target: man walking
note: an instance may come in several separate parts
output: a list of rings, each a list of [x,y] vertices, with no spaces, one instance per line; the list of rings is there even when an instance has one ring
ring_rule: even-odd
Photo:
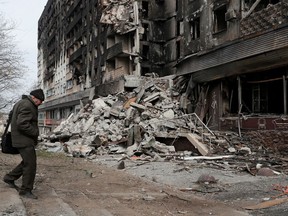
[[[18,190],[20,196],[34,199],[38,198],[32,192],[33,187],[36,174],[36,156],[35,147],[37,144],[37,139],[39,134],[38,121],[38,106],[44,101],[45,97],[42,89],[37,89],[30,92],[30,95],[23,95],[21,100],[16,103],[13,108],[12,112],[11,129],[12,141],[12,145],[18,149],[22,159],[21,163],[17,166],[10,172],[4,176],[4,182],[8,184],[12,187]],[[19,189],[15,184],[14,181],[20,178],[22,175],[22,185]]]

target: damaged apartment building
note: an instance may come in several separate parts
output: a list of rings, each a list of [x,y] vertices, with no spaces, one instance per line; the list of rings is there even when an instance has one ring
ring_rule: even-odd
[[[71,113],[79,111],[81,100],[84,104],[92,96],[114,94],[133,87],[125,84],[125,76],[168,76],[173,77],[175,88],[180,92],[179,101],[182,107],[187,113],[194,112],[212,129],[284,129],[288,123],[285,117],[287,113],[288,31],[288,0],[121,0],[48,0],[38,23],[38,85],[44,89],[47,100],[40,108],[40,125],[51,129]]]

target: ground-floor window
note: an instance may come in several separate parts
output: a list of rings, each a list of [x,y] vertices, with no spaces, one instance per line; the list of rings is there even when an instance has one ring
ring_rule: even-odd
[[[280,69],[263,72],[248,74],[240,76],[241,82],[242,107],[241,110],[242,113],[250,114],[255,113],[280,114],[284,114],[284,102],[288,98],[284,99],[284,93],[285,89],[284,85],[283,76],[287,80],[284,74],[286,74],[285,70],[280,68]],[[239,87],[236,78],[230,90],[231,94],[230,102],[231,113],[238,113],[238,95]],[[285,95],[288,95],[287,91]]]

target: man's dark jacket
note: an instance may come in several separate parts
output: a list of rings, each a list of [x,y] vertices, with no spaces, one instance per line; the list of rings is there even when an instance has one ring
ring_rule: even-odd
[[[37,107],[30,96],[23,95],[21,100],[14,105],[13,110],[11,125],[12,145],[15,147],[19,148],[31,146],[35,146],[37,143],[37,138],[39,134],[38,121],[38,109]]]

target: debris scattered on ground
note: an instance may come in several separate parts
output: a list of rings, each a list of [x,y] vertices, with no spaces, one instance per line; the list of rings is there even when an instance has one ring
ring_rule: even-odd
[[[186,114],[182,108],[179,86],[175,86],[175,82],[180,82],[172,76],[159,78],[151,77],[138,77],[129,75],[125,77],[125,84],[127,91],[94,99],[88,103],[76,114],[72,114],[65,120],[50,134],[42,135],[39,148],[55,152],[65,152],[72,157],[82,157],[93,159],[95,155],[116,154],[122,155],[123,159],[153,162],[154,161],[180,160],[184,161],[193,160],[210,167],[227,170],[232,169],[248,172],[252,175],[270,176],[287,173],[288,161],[281,157],[277,156],[273,150],[262,146],[252,144],[248,138],[241,137],[235,132],[229,132],[211,131],[199,118],[195,113]]]

